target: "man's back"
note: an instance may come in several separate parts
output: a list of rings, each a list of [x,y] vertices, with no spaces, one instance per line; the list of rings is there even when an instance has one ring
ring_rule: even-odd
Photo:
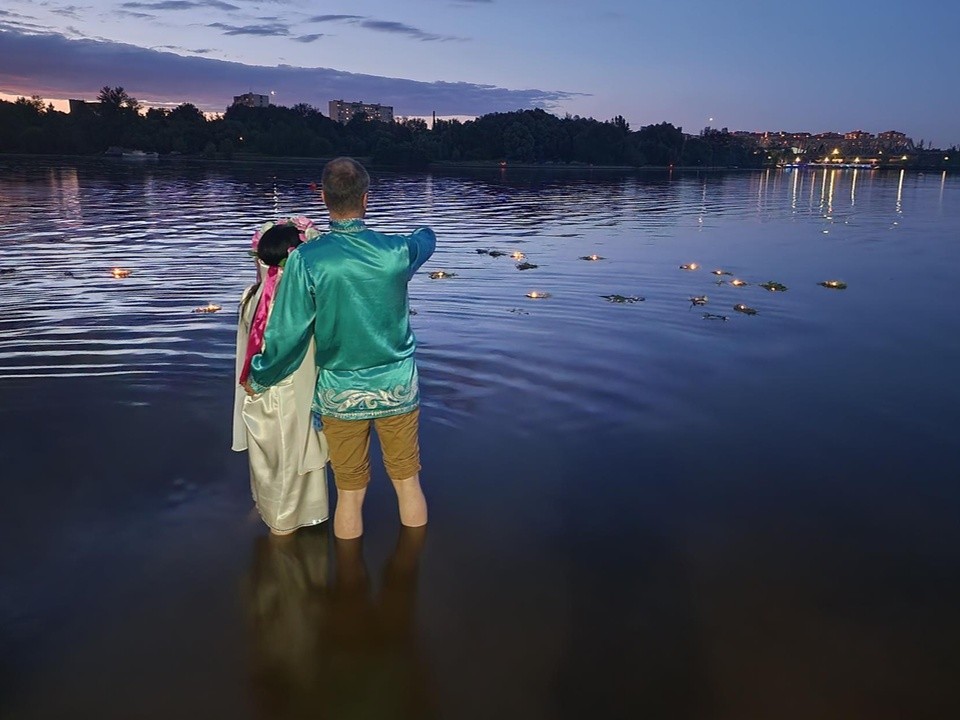
[[[330,370],[356,370],[394,363],[412,356],[416,344],[409,322],[407,283],[414,272],[433,253],[436,238],[431,230],[423,228],[408,236],[379,233],[367,228],[361,220],[332,221],[330,232],[298,250],[313,288],[316,306],[315,336],[318,350],[317,366]]]

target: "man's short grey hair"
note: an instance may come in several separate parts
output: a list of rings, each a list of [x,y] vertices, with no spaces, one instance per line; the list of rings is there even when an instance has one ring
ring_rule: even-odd
[[[330,211],[341,215],[353,212],[362,212],[363,208],[362,197],[369,190],[370,179],[368,173],[360,163],[349,157],[339,157],[330,161],[325,165],[322,175],[322,186],[327,207]]]

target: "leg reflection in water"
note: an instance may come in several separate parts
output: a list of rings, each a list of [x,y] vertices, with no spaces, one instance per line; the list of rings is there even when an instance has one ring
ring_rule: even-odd
[[[401,527],[396,547],[386,564],[379,590],[376,594],[363,560],[362,539],[333,541],[335,572],[331,581],[329,559],[330,542],[326,524],[284,537],[260,536],[254,549],[248,605],[252,640],[251,685],[259,717],[280,720],[290,718],[429,718],[435,715],[424,662],[417,649],[416,596],[419,557],[425,540],[426,528]]]

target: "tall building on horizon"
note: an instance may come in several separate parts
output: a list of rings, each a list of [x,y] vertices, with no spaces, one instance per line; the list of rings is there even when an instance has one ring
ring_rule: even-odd
[[[370,119],[388,123],[393,121],[394,115],[393,107],[384,105],[359,102],[347,102],[340,100],[329,100],[329,117],[342,124],[346,124],[356,115],[363,113]]]
[[[258,107],[270,107],[270,100],[269,95],[262,95],[249,92],[238,96],[234,96],[233,101],[233,106]]]
[[[90,114],[95,113],[101,104],[97,101],[87,101],[79,99],[68,99],[69,113],[73,115]]]

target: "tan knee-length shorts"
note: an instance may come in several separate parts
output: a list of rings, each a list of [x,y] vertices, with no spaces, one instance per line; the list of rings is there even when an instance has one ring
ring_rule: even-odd
[[[371,425],[375,428],[380,444],[385,468],[392,481],[399,481],[412,477],[421,470],[418,434],[419,407],[408,413],[370,420],[344,420],[322,415],[323,430],[329,445],[329,457],[337,489],[358,490],[366,487],[370,479],[370,467],[369,454]]]

